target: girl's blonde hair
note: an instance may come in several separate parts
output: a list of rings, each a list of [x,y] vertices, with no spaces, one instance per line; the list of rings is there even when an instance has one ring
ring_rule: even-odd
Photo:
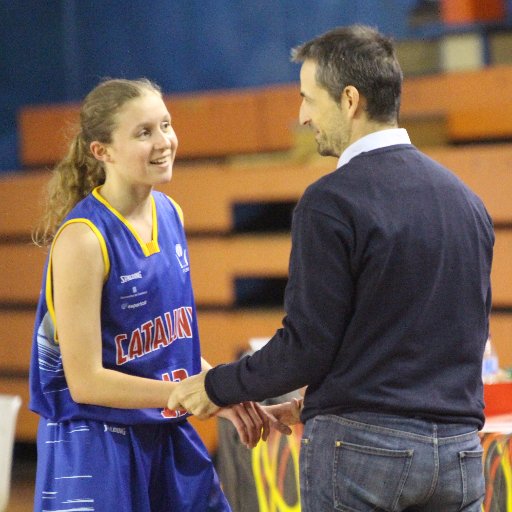
[[[106,144],[112,143],[112,133],[116,126],[116,115],[126,102],[151,92],[161,95],[160,87],[148,80],[143,78],[138,80],[112,79],[103,81],[86,96],[81,107],[78,133],[71,140],[67,154],[54,168],[47,188],[45,209],[39,225],[34,232],[33,239],[37,245],[49,245],[64,218],[78,202],[84,198],[96,187],[105,182],[105,172],[102,162],[95,159],[90,150],[90,142],[97,141]]]

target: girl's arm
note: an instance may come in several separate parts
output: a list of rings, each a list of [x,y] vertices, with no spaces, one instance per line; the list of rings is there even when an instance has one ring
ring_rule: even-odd
[[[105,267],[98,239],[87,225],[80,223],[74,223],[65,227],[55,241],[52,253],[53,291],[56,322],[65,375],[71,395],[75,402],[117,408],[165,408],[170,395],[177,383],[162,381],[128,375],[114,370],[104,368],[102,364],[101,299]]]

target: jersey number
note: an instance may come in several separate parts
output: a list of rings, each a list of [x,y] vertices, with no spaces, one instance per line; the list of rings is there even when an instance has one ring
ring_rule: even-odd
[[[169,373],[165,373],[161,376],[163,380],[169,382],[179,382],[187,378],[189,373],[184,369],[178,369],[171,372],[171,376]],[[176,418],[184,415],[188,412],[183,409],[175,410],[171,410],[166,408],[161,411],[161,413],[164,418]]]

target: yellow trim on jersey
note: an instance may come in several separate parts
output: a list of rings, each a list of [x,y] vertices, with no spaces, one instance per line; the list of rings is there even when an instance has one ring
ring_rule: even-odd
[[[158,226],[155,202],[153,196],[150,197],[151,201],[152,215],[152,240],[149,242],[143,242],[137,232],[128,220],[108,202],[105,198],[101,196],[100,191],[101,185],[92,190],[92,195],[107,208],[127,227],[139,244],[145,256],[149,256],[156,253],[160,252],[158,241]]]
[[[55,313],[53,299],[52,274],[52,255],[55,242],[65,227],[71,224],[78,223],[86,224],[93,232],[97,238],[100,245],[101,250],[104,263],[104,281],[106,281],[110,271],[110,262],[106,244],[104,238],[98,229],[89,219],[81,218],[76,218],[68,221],[61,226],[57,232],[53,240],[51,245],[48,263],[46,279],[45,294],[48,311],[52,320],[54,327],[54,334],[55,342],[58,342],[56,318]]]
[[[180,206],[174,199],[169,196],[166,197],[169,199],[176,209],[180,218],[182,225],[184,225],[184,218],[182,209]]]

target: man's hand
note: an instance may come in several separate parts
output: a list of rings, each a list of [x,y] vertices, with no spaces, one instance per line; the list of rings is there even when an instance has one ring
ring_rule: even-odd
[[[245,402],[220,409],[217,415],[230,421],[237,430],[241,443],[248,448],[254,448],[258,443],[260,439],[266,440],[268,436],[270,427],[269,424],[269,417],[263,413],[259,404],[252,402]]]
[[[268,413],[268,407],[254,402],[246,402],[220,409],[217,415],[229,420],[234,426],[239,434],[240,440],[247,448],[254,448],[258,443],[260,439],[266,441],[272,428],[283,434],[287,435],[291,434],[291,429],[271,414]]]
[[[300,414],[302,407],[303,399],[294,399],[292,401],[284,403],[263,407],[264,411],[274,420],[275,424],[271,423],[273,427],[284,433],[279,426],[284,425],[293,425],[301,422],[300,418]]]
[[[184,409],[201,419],[207,419],[216,413],[220,408],[210,401],[206,392],[204,383],[206,374],[206,370],[196,375],[189,377],[178,383],[175,389],[169,397],[167,407],[172,410]]]

